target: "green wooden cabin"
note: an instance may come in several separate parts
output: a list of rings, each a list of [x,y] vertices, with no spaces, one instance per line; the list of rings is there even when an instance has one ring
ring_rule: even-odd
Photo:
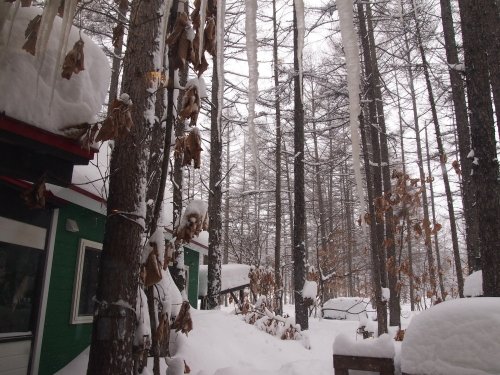
[[[19,126],[12,127],[0,115],[0,154],[7,151],[18,152],[21,146],[26,154],[21,159],[12,155],[3,159],[0,169],[0,375],[51,375],[63,368],[90,344],[92,324],[93,302],[97,280],[97,274],[106,216],[106,204],[101,198],[70,184],[73,165],[87,163],[93,156],[92,152],[87,153],[67,139],[35,128],[20,126],[29,130],[28,134],[12,134],[12,129],[18,132]],[[207,255],[207,248],[202,243],[194,242],[185,249],[184,259],[187,275],[187,296],[193,307],[197,307],[199,265],[203,255]],[[42,174],[46,176],[45,208],[28,208],[21,195],[32,188]],[[34,163],[35,159],[43,157],[45,163]],[[1,151],[3,143],[10,145]]]

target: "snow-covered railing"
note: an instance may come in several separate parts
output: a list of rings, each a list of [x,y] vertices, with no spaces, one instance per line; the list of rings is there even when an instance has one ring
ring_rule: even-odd
[[[394,364],[395,348],[392,340],[389,335],[385,334],[376,339],[370,339],[359,341],[355,341],[344,334],[340,334],[335,340],[333,347],[333,358],[335,373],[337,375],[349,375],[349,370],[376,371],[383,375],[394,375],[395,368]]]

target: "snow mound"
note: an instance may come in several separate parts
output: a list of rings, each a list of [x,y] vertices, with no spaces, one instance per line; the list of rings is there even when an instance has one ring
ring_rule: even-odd
[[[475,297],[483,295],[482,278],[482,270],[471,273],[472,274],[465,278],[464,283],[464,296],[469,297]]]
[[[443,375],[447,374],[462,375],[473,375],[500,374],[500,362],[499,358],[500,348],[500,298],[485,297],[481,298],[451,300],[436,305],[413,318],[407,330],[402,344],[401,361],[401,371],[412,374],[424,374]]]
[[[242,264],[223,264],[221,267],[221,289],[222,291],[249,284],[250,280],[248,275],[250,270],[250,266]],[[199,269],[199,296],[207,296],[208,280],[208,265],[201,265]]]
[[[342,333],[336,337],[333,346],[333,353],[339,355],[360,356],[382,358],[393,358],[395,355],[395,349],[393,341],[388,334],[384,334],[377,338],[373,339],[368,339],[356,341],[346,334]]]
[[[20,8],[15,16],[10,39],[7,46],[8,35],[12,24],[12,11],[0,34],[0,61],[2,68],[0,72],[0,90],[3,94],[0,98],[0,111],[11,117],[52,132],[61,134],[60,130],[66,126],[95,121],[95,117],[105,100],[110,79],[110,68],[106,56],[96,44],[82,32],[81,36],[84,42],[84,48],[85,70],[75,74],[68,80],[61,77],[61,67],[55,67],[61,31],[61,18],[56,16],[41,69],[39,69],[40,62],[33,56],[22,49],[25,39],[25,31],[28,24],[35,16],[42,13],[41,9],[33,6],[28,8]],[[71,28],[67,50],[71,49],[80,36],[79,31],[75,26]],[[57,76],[52,104],[50,106],[54,69],[57,69]]]
[[[358,297],[342,297],[331,299],[324,303],[322,311],[323,313],[323,317],[327,319],[353,320],[356,321],[368,319],[367,310],[372,308],[371,307],[369,299]]]

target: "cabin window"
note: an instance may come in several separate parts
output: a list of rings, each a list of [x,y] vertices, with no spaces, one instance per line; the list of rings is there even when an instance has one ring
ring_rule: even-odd
[[[98,270],[102,247],[102,244],[84,239],[83,238],[80,242],[75,273],[75,277],[73,297],[71,323],[73,324],[92,323],[94,307],[94,298],[96,294],[98,279]]]
[[[6,218],[0,216],[0,266],[0,339],[13,336],[30,335],[34,328],[34,318],[37,312],[39,282],[43,263],[46,232],[44,228]]]

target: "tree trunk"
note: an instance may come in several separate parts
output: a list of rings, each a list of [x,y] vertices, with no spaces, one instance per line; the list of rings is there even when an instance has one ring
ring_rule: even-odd
[[[122,61],[121,56],[123,51],[124,33],[119,33],[114,45],[112,63],[112,71],[110,84],[109,88],[108,105],[107,112],[108,116],[111,113],[113,101],[117,98],[118,94],[119,76],[120,78],[121,64]],[[118,21],[115,28],[119,28],[123,27],[123,31],[127,20],[127,14],[129,5],[128,1],[122,0],[124,1],[119,1],[117,15]]]
[[[449,213],[450,228],[452,239],[452,244],[456,270],[458,287],[460,297],[463,298],[463,287],[464,283],[458,243],[458,237],[451,190],[446,165],[447,157],[444,148],[439,123],[433,91],[430,78],[429,69],[421,37],[419,22],[416,7],[414,10],[416,34],[419,49],[421,57],[431,111],[440,158],[440,163],[447,200],[448,213]],[[430,227],[423,229],[430,232]],[[438,262],[438,273],[440,267]],[[445,297],[443,294],[442,296],[443,300]]]
[[[408,66],[407,72],[408,74],[408,86],[411,97],[414,126],[416,140],[417,156],[417,162],[422,188],[422,203],[424,219],[424,222],[430,223],[429,216],[427,193],[425,182],[425,174],[423,166],[422,148],[420,135],[419,116],[417,107],[415,87],[414,86],[414,76],[411,64],[411,52],[407,33],[406,29],[406,25],[402,25],[405,29],[404,34],[406,58]],[[429,278],[432,295],[436,295],[436,289],[437,285],[435,263],[432,249],[432,245],[430,231],[424,231],[425,237],[424,242],[427,256],[429,271]],[[404,9],[402,9],[402,13],[404,14]]]
[[[127,47],[124,60],[123,91],[128,94],[133,103],[132,117],[134,125],[129,133],[116,140],[110,165],[110,176],[109,195],[107,203],[107,216],[96,299],[89,363],[87,373],[103,375],[122,374],[133,374],[133,340],[135,332],[136,318],[135,310],[138,287],[140,258],[142,250],[141,241],[146,217],[145,200],[147,153],[145,140],[149,128],[154,125],[147,121],[144,114],[147,110],[154,110],[155,98],[148,91],[147,74],[155,71],[152,51],[158,51],[159,47],[157,40],[161,18],[151,21],[150,15],[158,12],[162,3],[154,0],[145,4],[138,1],[132,1],[131,12],[132,17],[136,22],[130,22]]]
[[[436,222],[435,206],[434,195],[434,188],[433,179],[431,171],[431,165],[430,161],[431,159],[429,145],[428,140],[428,136],[427,125],[425,128],[425,139],[427,162],[427,168],[429,180],[429,187],[431,207],[432,217],[432,223],[435,228]],[[434,246],[436,255],[436,259],[439,285],[441,293],[444,301],[446,294],[444,284],[442,267],[441,264],[441,258],[439,244],[437,235],[437,231],[434,231],[433,237],[434,239]]]
[[[221,211],[222,197],[222,186],[221,182],[222,176],[222,136],[221,132],[222,110],[223,106],[222,97],[219,97],[219,93],[222,88],[223,80],[223,72],[221,71],[223,60],[223,40],[217,38],[217,55],[213,60],[212,96],[211,121],[210,154],[209,205],[208,203],[209,226],[208,274],[208,281],[207,304],[208,309],[216,309],[219,305],[219,299],[221,288],[221,255],[220,246],[222,223]],[[218,2],[217,15],[217,28],[222,27],[223,29],[224,0]]]
[[[276,171],[275,180],[276,189],[275,196],[275,249],[274,254],[275,288],[277,292],[275,297],[279,305],[276,313],[281,315],[283,302],[282,296],[283,288],[281,277],[281,239],[282,225],[281,218],[282,214],[281,193],[281,144],[282,140],[281,123],[281,112],[279,91],[278,42],[278,30],[276,10],[276,0],[273,0],[272,4],[273,8],[273,57],[274,79],[275,109],[276,137],[276,146],[275,167]]]
[[[380,271],[380,261],[381,261],[377,247],[380,242],[377,231],[375,227],[375,220],[370,220],[370,232],[372,273],[372,281],[373,291],[377,313],[378,334],[380,335],[388,332],[387,327],[387,304],[382,298],[382,288]],[[363,113],[361,113],[359,118],[360,120],[360,130],[363,150],[363,154],[367,187],[367,196],[369,202],[373,202],[374,196],[371,169],[370,171],[370,162],[368,153],[366,129]],[[375,208],[373,204],[368,204],[368,213],[373,219],[375,216]]]
[[[469,274],[474,269],[478,255],[478,241],[477,211],[475,207],[475,194],[471,174],[471,163],[467,159],[467,155],[470,149],[470,135],[465,94],[464,87],[460,71],[451,67],[459,63],[458,51],[455,38],[455,34],[450,0],[440,0],[441,6],[441,16],[444,36],[447,61],[450,67],[449,71],[454,109],[455,116],[457,127],[460,161],[462,176],[462,193],[463,209],[465,221],[466,238]]]
[[[370,225],[372,254],[373,276],[374,279],[380,278],[380,280],[374,280],[375,297],[377,306],[377,316],[379,323],[379,334],[387,332],[387,302],[382,300],[382,288],[387,287],[386,276],[386,258],[384,248],[382,244],[384,237],[384,223],[375,209],[374,203],[377,198],[382,197],[381,158],[379,140],[376,102],[375,93],[375,85],[372,58],[369,46],[369,38],[367,29],[365,16],[362,4],[357,4],[357,7],[364,61],[364,71],[366,79],[368,83],[366,86],[366,97],[368,101],[369,124],[372,160],[370,161],[367,144],[367,133],[363,134],[365,136],[363,154],[365,158],[365,167],[367,172],[367,190],[370,191],[368,203],[371,224]],[[368,131],[364,123],[363,128],[365,132]],[[368,174],[370,174],[370,179],[368,179]],[[380,267],[376,271],[375,267]]]
[[[408,271],[410,304],[411,312],[415,310],[414,282],[413,267],[413,255],[411,229],[411,221],[408,213],[406,213],[403,217],[403,222],[401,228],[402,233],[404,233],[406,225],[407,229],[407,237],[406,235],[407,245],[408,263],[409,267]],[[405,150],[403,138],[403,121],[400,98],[399,91],[399,82],[396,74],[396,96],[397,100],[398,112],[400,135],[400,143],[402,163],[402,171],[404,176],[406,176],[406,171]],[[404,209],[408,212],[406,203]],[[401,238],[403,242],[403,234]],[[404,245],[401,243],[401,247]]]
[[[374,86],[374,93],[377,112],[377,122],[380,130],[381,165],[383,184],[383,189],[385,194],[389,194],[392,190],[391,181],[389,156],[383,100],[381,89],[380,75],[378,65],[372,18],[371,4],[367,3],[367,25]],[[400,294],[398,286],[396,251],[393,210],[390,206],[385,213],[385,244],[387,260],[387,271],[388,287],[390,292],[389,307],[390,319],[389,326],[400,326],[401,309],[400,302]]]
[[[495,130],[493,117],[487,61],[488,43],[494,42],[484,37],[487,27],[488,17],[484,13],[488,6],[489,0],[479,0],[473,1],[459,0],[465,58],[467,91],[469,103],[469,117],[474,158],[473,163],[473,182],[476,188],[476,206],[479,214],[479,234],[481,258],[483,273],[483,295],[488,296],[500,296],[500,233],[498,229],[500,225],[500,196],[498,178],[498,163],[496,151]]]
[[[293,245],[294,279],[295,315],[297,325],[300,324],[302,330],[308,330],[308,314],[302,293],[305,281],[306,273],[305,227],[305,214],[304,157],[304,115],[299,68],[299,61],[298,38],[297,17],[294,3],[293,11],[294,17],[293,25],[294,49],[294,156],[294,230]]]

